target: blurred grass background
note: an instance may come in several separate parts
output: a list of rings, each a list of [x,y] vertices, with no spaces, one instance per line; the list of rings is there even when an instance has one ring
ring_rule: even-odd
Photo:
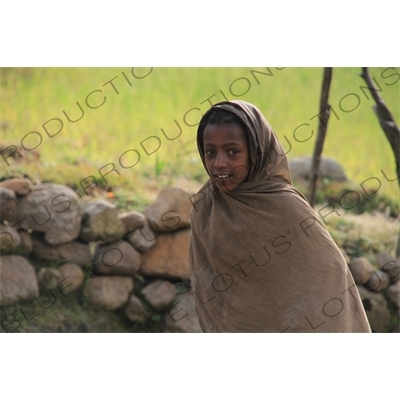
[[[11,145],[33,148],[38,144],[39,134],[27,134],[33,131],[39,132],[43,142],[34,150],[40,155],[37,160],[27,151],[26,161],[19,162],[9,159],[9,167],[0,156],[0,179],[12,176],[28,176],[36,182],[51,181],[70,185],[84,195],[79,183],[89,176],[94,176],[97,186],[110,191],[137,204],[147,202],[164,186],[174,184],[192,190],[198,189],[207,177],[197,153],[195,138],[197,126],[193,126],[210,106],[209,101],[216,102],[224,100],[242,99],[257,105],[265,115],[280,139],[286,151],[290,148],[284,136],[291,142],[292,147],[287,155],[289,159],[298,156],[312,154],[319,118],[312,119],[318,112],[323,68],[287,68],[283,69],[259,67],[237,68],[122,68],[0,68],[0,145],[3,149]],[[394,155],[371,107],[374,103],[367,91],[360,89],[365,83],[359,76],[361,68],[334,68],[329,101],[337,115],[331,114],[323,155],[332,157],[342,164],[349,178],[358,184],[375,175],[383,182],[380,192],[393,199],[398,199],[399,193],[397,181],[387,183],[382,174],[383,169],[390,178],[395,178]],[[381,95],[400,124],[400,80],[399,69],[371,68],[370,74],[382,88]],[[129,149],[138,150],[141,159],[133,168],[122,168],[119,158]],[[60,118],[64,125],[60,133],[49,139],[41,125],[53,118]],[[139,144],[149,136],[157,136],[161,142],[160,149],[148,156]],[[114,171],[105,176],[106,183],[98,173],[98,169],[112,162],[120,175]],[[137,154],[131,151],[121,158],[123,165],[128,166],[137,162]],[[296,141],[293,136],[294,129],[305,122],[311,126],[299,128],[297,138],[304,141],[314,129],[314,137],[304,142]],[[76,102],[82,106],[85,115],[77,122],[71,124],[62,111],[77,120],[81,114]],[[85,103],[86,96],[96,90],[89,98],[89,104],[100,105],[106,95],[105,103],[97,109],[90,109]],[[154,138],[146,142],[148,153],[155,149],[159,142]],[[47,124],[50,133],[58,131],[60,124],[54,121]],[[170,137],[177,137],[180,131],[175,121],[182,127],[182,134],[175,140],[167,140],[161,129]],[[112,165],[102,168],[103,175],[112,170]],[[187,114],[187,125],[183,120],[185,112],[197,107]]]

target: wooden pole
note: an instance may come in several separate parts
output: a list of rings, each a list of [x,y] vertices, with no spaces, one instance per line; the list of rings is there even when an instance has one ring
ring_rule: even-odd
[[[316,191],[317,187],[318,171],[321,159],[325,137],[326,135],[328,122],[330,115],[330,109],[331,107],[328,102],[329,93],[332,74],[332,67],[324,67],[323,78],[321,91],[319,119],[318,132],[314,150],[311,168],[309,176],[309,194],[308,199],[311,206],[315,206]]]

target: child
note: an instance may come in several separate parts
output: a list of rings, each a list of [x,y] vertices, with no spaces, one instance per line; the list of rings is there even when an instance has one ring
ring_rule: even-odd
[[[244,101],[224,101],[211,107],[201,119],[197,135],[197,144],[201,158],[210,178],[192,200],[190,256],[191,283],[201,328],[206,332],[370,332],[370,327],[355,284],[341,252],[302,194],[291,185],[291,179],[286,156],[274,132],[258,108]]]

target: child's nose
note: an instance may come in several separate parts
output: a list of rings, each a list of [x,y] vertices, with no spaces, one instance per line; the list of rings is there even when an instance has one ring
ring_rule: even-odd
[[[216,169],[220,169],[225,168],[227,164],[226,159],[226,157],[222,154],[217,154],[216,158],[215,159],[214,166]]]

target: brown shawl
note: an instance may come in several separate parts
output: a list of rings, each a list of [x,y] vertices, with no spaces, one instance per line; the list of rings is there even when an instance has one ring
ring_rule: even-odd
[[[370,332],[369,324],[354,281],[341,252],[302,194],[292,186],[287,159],[276,135],[260,111],[254,105],[241,101],[217,103],[203,116],[203,120],[213,108],[220,108],[230,111],[238,116],[247,128],[250,155],[252,160],[247,180],[229,193],[220,192],[210,179],[192,199],[190,257],[191,284],[201,327],[206,332]],[[199,153],[205,166],[202,140],[198,133],[197,140]]]

